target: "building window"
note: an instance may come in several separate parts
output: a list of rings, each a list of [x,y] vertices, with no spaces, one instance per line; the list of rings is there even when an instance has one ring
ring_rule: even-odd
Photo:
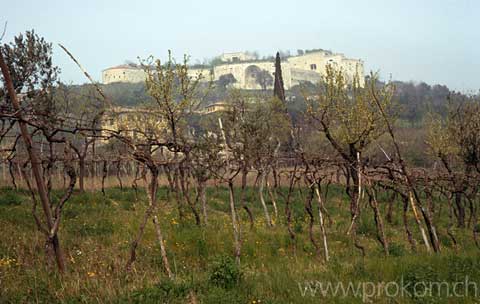
[[[317,68],[316,64],[311,64],[310,66],[311,70],[316,70]]]

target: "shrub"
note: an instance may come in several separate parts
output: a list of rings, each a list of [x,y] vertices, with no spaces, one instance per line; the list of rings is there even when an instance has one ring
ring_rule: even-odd
[[[371,237],[375,237],[377,232],[376,233],[376,229],[375,222],[370,218],[365,217],[367,216],[363,216],[359,218],[357,223],[358,223],[357,233],[360,235],[370,236]]]
[[[295,233],[302,233],[303,231],[303,226],[301,221],[297,220],[295,220],[294,225],[294,227],[293,228]]]
[[[215,261],[210,271],[209,279],[210,283],[218,287],[227,288],[231,288],[237,285],[240,281],[242,277],[242,273],[239,267],[231,257],[226,257],[224,256]]]
[[[4,194],[0,195],[0,206],[5,206],[20,205],[24,199],[17,193],[11,190],[7,190]]]
[[[453,244],[451,239],[448,235],[442,234],[439,233],[439,240],[442,245],[442,246],[447,247],[452,247]]]
[[[476,233],[480,233],[480,224],[476,224],[474,228],[474,232]]]
[[[405,247],[401,244],[399,244],[392,242],[389,245],[389,253],[390,255],[395,257],[404,256],[405,254]]]

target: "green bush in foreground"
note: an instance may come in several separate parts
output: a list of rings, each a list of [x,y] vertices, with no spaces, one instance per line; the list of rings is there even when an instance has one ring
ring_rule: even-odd
[[[240,281],[242,277],[242,273],[239,267],[235,262],[234,259],[228,256],[221,256],[218,260],[214,262],[212,269],[210,271],[209,280],[212,285],[219,287],[226,288],[226,289],[235,287]]]
[[[17,206],[21,204],[26,198],[21,196],[20,194],[15,192],[14,190],[6,188],[2,188],[1,190],[0,188],[0,193],[4,192],[0,196],[0,206]]]

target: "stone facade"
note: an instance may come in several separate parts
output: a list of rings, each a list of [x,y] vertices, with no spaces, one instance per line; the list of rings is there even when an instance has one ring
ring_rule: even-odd
[[[135,65],[131,65],[125,64],[127,65],[121,65],[109,68],[102,71],[102,82],[105,84],[117,82],[127,82],[131,83],[142,82],[146,80],[146,75],[144,71],[139,67]]]
[[[343,54],[338,54],[327,51],[319,50],[305,53],[301,55],[288,57],[282,60],[282,70],[285,89],[289,89],[294,86],[305,82],[318,83],[325,74],[327,64],[343,70],[349,81],[351,81],[355,75],[359,75],[360,83],[363,86],[364,78],[364,68],[362,60],[346,58]],[[215,66],[211,69],[198,69],[190,68],[189,75],[193,77],[198,76],[200,73],[205,81],[214,80],[218,80],[223,76],[231,75],[234,79],[230,86],[241,89],[251,90],[268,89],[273,88],[274,71],[275,69],[273,60],[254,60],[253,56],[247,53],[225,53],[220,58],[223,63]],[[114,82],[140,82],[145,80],[145,74],[143,70],[133,65],[122,65],[104,70],[102,74],[103,82],[106,84]]]
[[[232,53],[223,53],[220,57],[221,60],[225,62],[235,62],[248,61],[255,60],[255,57],[252,55],[248,53],[244,52],[236,52]]]
[[[226,111],[231,106],[229,103],[225,102],[218,102],[208,105],[198,112],[200,114],[208,114],[218,112]]]
[[[156,130],[156,134],[161,134],[162,131],[167,129],[165,122],[158,119],[158,115],[154,115],[154,112],[150,109],[138,107],[131,108],[127,107],[114,107],[107,111],[102,118],[102,137],[105,137],[99,142],[103,144],[108,142],[108,135],[112,132],[119,132],[133,140],[144,140],[145,138],[142,131],[147,130]],[[140,130],[140,132],[134,131],[135,130]]]

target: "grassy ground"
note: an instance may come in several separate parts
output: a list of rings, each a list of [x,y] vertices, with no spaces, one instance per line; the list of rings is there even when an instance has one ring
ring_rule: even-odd
[[[147,227],[147,231],[138,251],[138,259],[131,273],[125,273],[124,268],[127,259],[129,244],[136,232],[146,204],[145,193],[139,193],[138,200],[133,190],[108,189],[105,198],[100,192],[80,194],[76,192],[64,209],[60,238],[68,263],[68,272],[60,277],[46,266],[44,252],[44,236],[36,230],[31,214],[31,203],[27,193],[6,188],[0,189],[0,303],[364,303],[479,303],[480,297],[475,297],[472,282],[480,283],[480,256],[471,239],[469,231],[455,230],[460,246],[456,251],[446,233],[448,217],[446,207],[437,216],[443,253],[431,256],[422,249],[418,232],[412,219],[411,226],[418,243],[418,253],[412,253],[407,243],[401,219],[400,203],[395,210],[393,224],[385,223],[390,243],[390,257],[385,257],[377,240],[373,216],[370,210],[365,208],[359,223],[360,240],[367,248],[367,257],[363,259],[345,234],[349,224],[348,202],[340,188],[332,188],[326,205],[334,223],[327,225],[331,259],[327,265],[316,253],[308,238],[308,223],[304,213],[302,195],[296,194],[294,204],[294,228],[298,237],[296,258],[292,253],[290,241],[284,224],[283,203],[279,201],[280,217],[275,228],[266,228],[258,197],[253,193],[249,193],[249,203],[253,208],[256,220],[254,230],[249,229],[245,212],[240,210],[243,242],[241,266],[237,267],[232,258],[233,239],[228,206],[228,193],[225,188],[208,188],[210,219],[209,227],[196,227],[192,217],[180,222],[176,208],[167,198],[164,187],[159,192],[161,224],[165,234],[167,250],[175,276],[173,281],[168,280],[163,271],[160,253],[151,223]],[[318,290],[314,296],[316,281],[324,284],[342,282],[356,288],[360,286],[360,293],[353,295],[353,288],[346,297],[340,292],[334,297],[332,290],[325,296]],[[451,293],[457,281],[456,296],[447,296],[445,285],[438,296],[434,289],[430,298],[425,282],[444,282]],[[388,297],[396,292],[392,285],[387,296],[384,286],[373,289],[372,285],[392,281],[403,284],[403,296]],[[315,235],[320,245],[321,235],[316,222]],[[469,289],[457,282],[470,282]]]

